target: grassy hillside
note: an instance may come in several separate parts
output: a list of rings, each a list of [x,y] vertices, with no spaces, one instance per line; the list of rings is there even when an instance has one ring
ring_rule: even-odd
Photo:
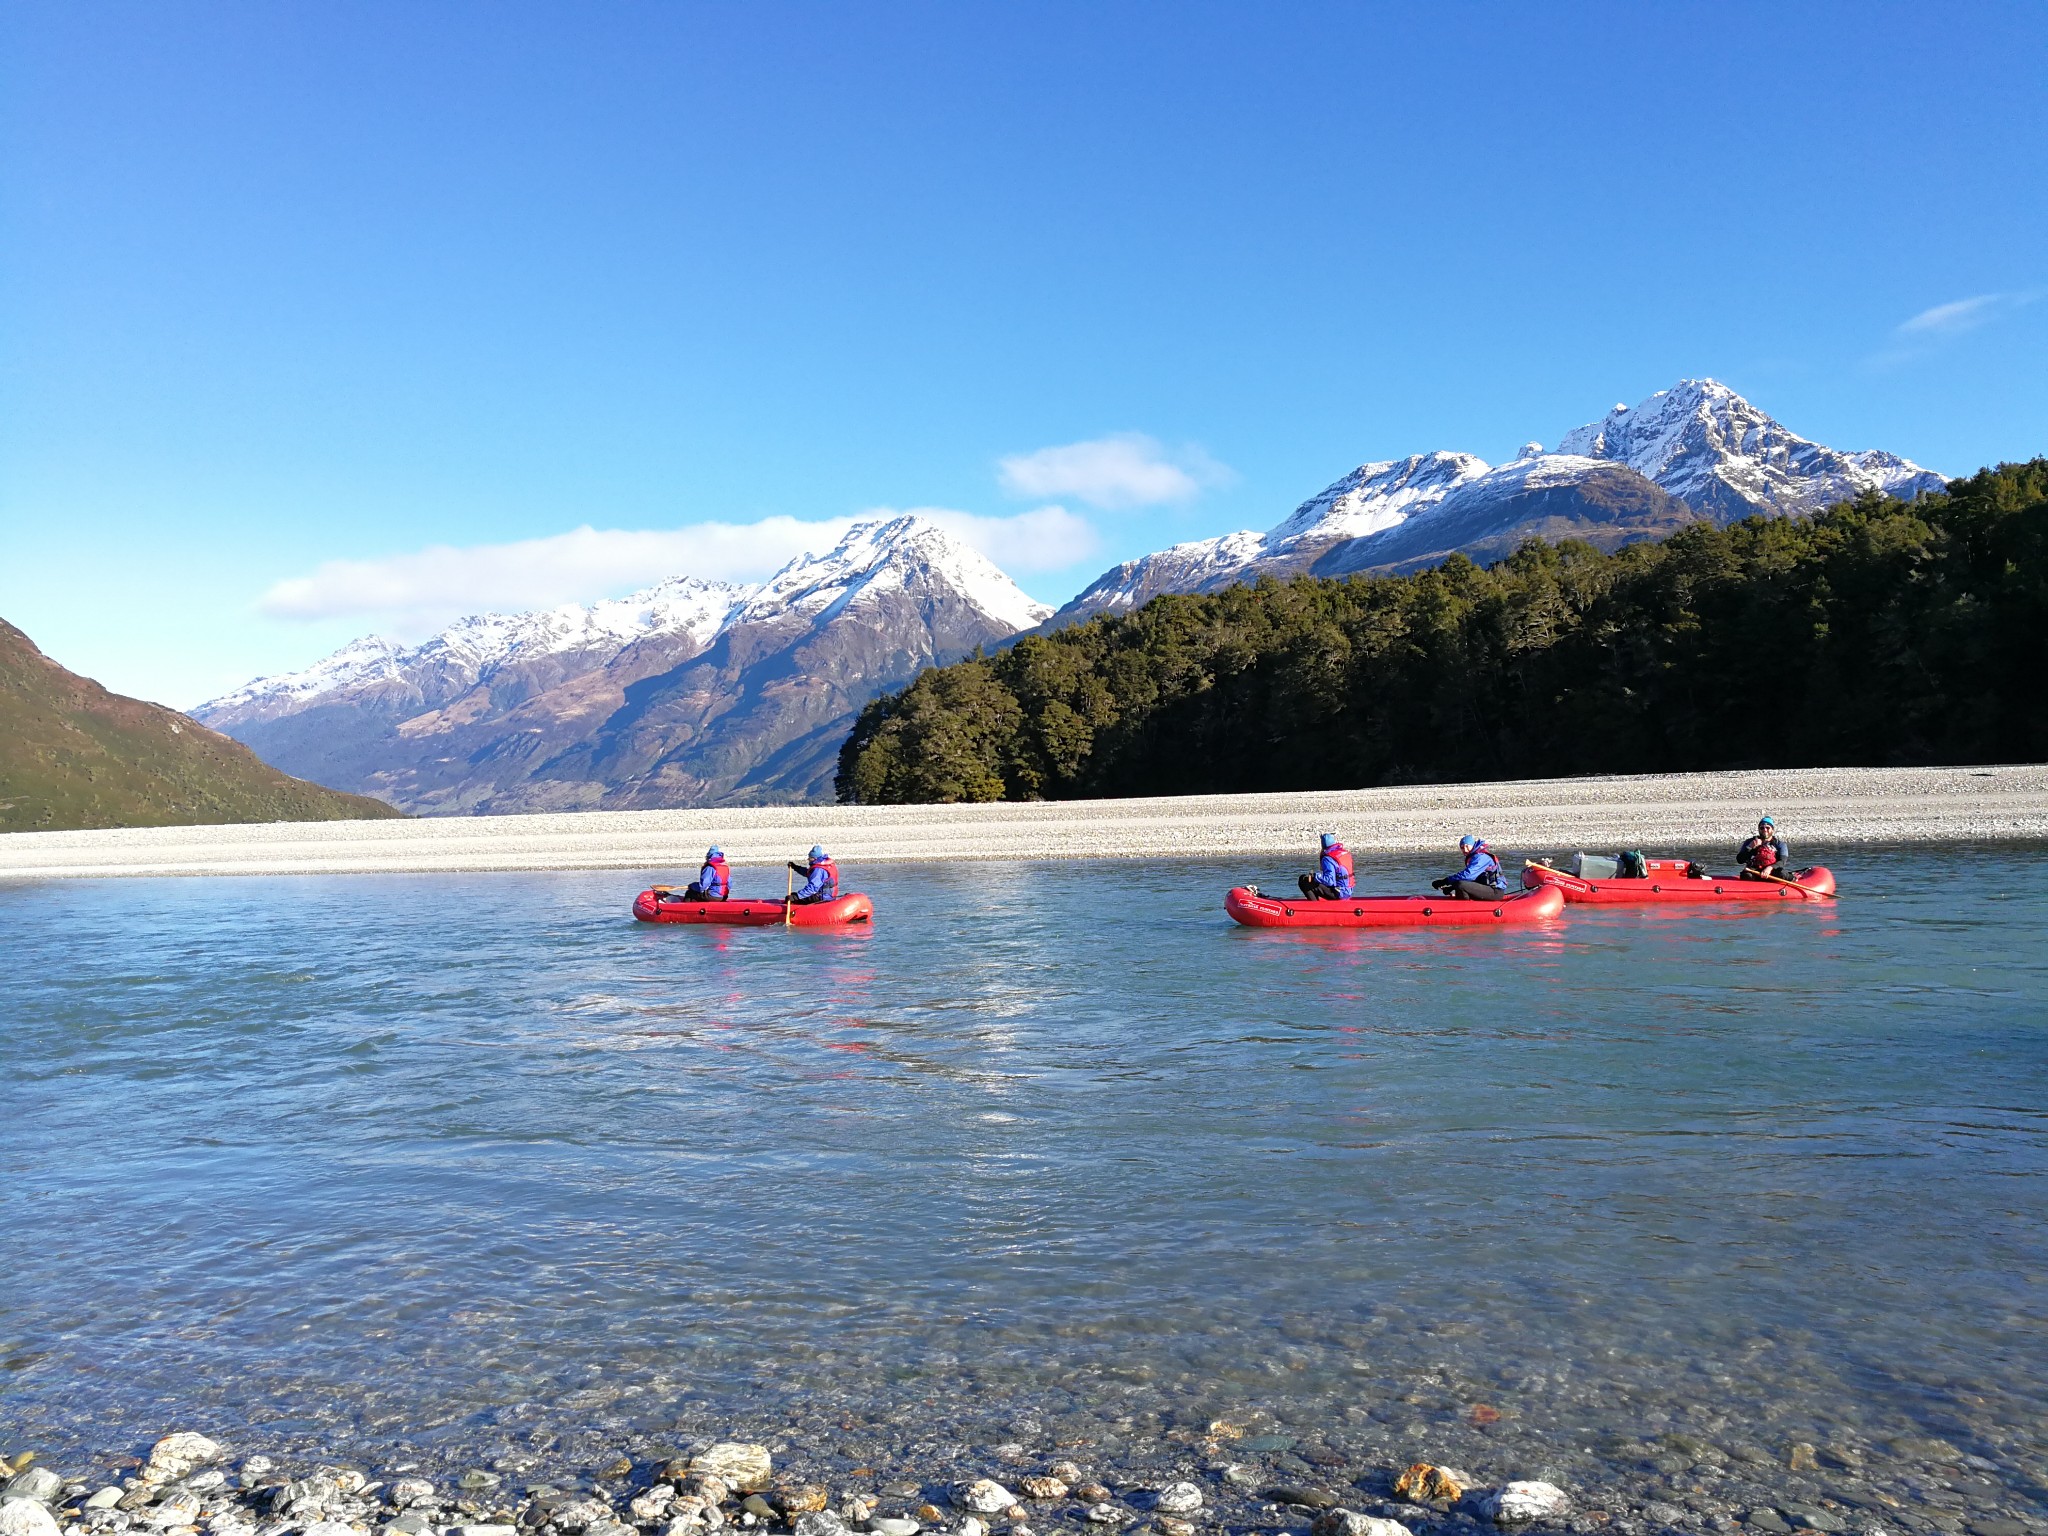
[[[1900,765],[2048,760],[2048,720],[2037,691],[2048,670],[2048,458],[1985,471],[1911,503],[1871,496],[1814,517],[1703,525],[1603,554],[1584,542],[1530,543],[1486,570],[1457,555],[1418,575],[1263,582],[1206,596],[1162,596],[1128,617],[1096,619],[990,656],[935,670],[867,707],[842,751],[837,785],[842,800],[895,803],[1331,788],[1378,784],[1781,766]]]
[[[166,708],[117,695],[53,663],[19,630],[0,620],[0,832],[186,824],[378,818],[400,814],[382,802],[330,790],[271,769],[242,745]]]

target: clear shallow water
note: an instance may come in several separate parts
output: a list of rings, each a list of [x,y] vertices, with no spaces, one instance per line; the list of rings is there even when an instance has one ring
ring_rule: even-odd
[[[1640,1462],[1674,1428],[1767,1449],[1937,1433],[2025,1478],[2048,1471],[2048,1111],[2048,855],[2005,849],[1831,856],[1849,897],[1838,905],[1726,914],[1583,911],[1544,931],[1320,936],[1237,931],[1219,909],[1241,866],[853,870],[881,918],[846,934],[643,928],[624,912],[641,879],[611,874],[74,883],[0,887],[6,1126],[0,1137],[0,1425],[22,1443],[97,1453],[185,1425],[370,1457],[560,1447],[759,1426],[858,1461],[921,1441],[1170,1444],[1220,1414],[1249,1415],[1307,1453],[1459,1456],[1580,1481]],[[1431,870],[1377,866],[1371,884],[1414,890]]]

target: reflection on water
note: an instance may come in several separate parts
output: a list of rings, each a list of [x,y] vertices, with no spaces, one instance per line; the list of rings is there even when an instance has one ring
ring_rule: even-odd
[[[948,1414],[963,1438],[1106,1411],[1135,1434],[1251,1404],[1286,1422],[1373,1425],[1420,1452],[1479,1399],[1509,1405],[1498,1434],[1566,1468],[1711,1403],[1757,1435],[1940,1432],[1986,1446],[2047,1414],[2042,1288],[2048,857],[2002,850],[2000,897],[1958,904],[1972,858],[1920,851],[1831,858],[1850,896],[1838,905],[1705,913],[1595,910],[1535,931],[1289,934],[1234,929],[1219,910],[1226,885],[1279,869],[1119,866],[854,871],[879,919],[848,932],[646,928],[624,915],[637,878],[593,874],[48,884],[0,889],[10,1125],[0,1148],[0,1373],[21,1435],[96,1450],[184,1421],[379,1448],[592,1423],[644,1433],[825,1411],[846,1426]],[[1374,872],[1416,890],[1424,870]]]

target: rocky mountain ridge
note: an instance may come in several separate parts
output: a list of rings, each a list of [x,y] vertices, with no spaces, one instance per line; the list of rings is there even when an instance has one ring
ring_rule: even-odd
[[[1530,442],[1512,462],[1494,467],[1472,454],[1439,452],[1360,465],[1264,533],[1242,532],[1186,543],[1112,567],[1040,627],[1050,630],[1100,614],[1130,611],[1162,593],[1212,591],[1265,574],[1400,572],[1434,564],[1456,551],[1482,562],[1505,555],[1529,535],[1582,538],[1602,549],[1671,532],[1694,517],[1724,523],[1754,514],[1787,515],[1811,512],[1870,490],[1909,497],[1946,484],[1941,476],[1883,451],[1844,453],[1799,437],[1718,381],[1691,379],[1567,433],[1552,452]]]
[[[417,647],[362,639],[301,672],[263,679],[199,707],[196,716],[254,746],[267,759],[424,813],[613,808],[817,797],[826,793],[840,737],[862,703],[935,661],[950,660],[1040,621],[1047,613],[982,556],[927,519],[905,516],[855,526],[830,552],[795,559],[758,587],[675,578],[629,597],[591,606],[463,619]]]

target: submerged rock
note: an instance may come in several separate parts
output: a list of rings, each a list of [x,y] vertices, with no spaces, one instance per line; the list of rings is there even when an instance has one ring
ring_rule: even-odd
[[[777,1501],[786,1517],[825,1511],[829,1502],[829,1495],[824,1487],[813,1484],[806,1484],[780,1494]]]
[[[154,1483],[170,1482],[183,1478],[193,1471],[218,1459],[223,1448],[207,1436],[193,1432],[175,1432],[156,1442],[140,1475],[146,1481]]]
[[[1179,1481],[1159,1489],[1152,1499],[1152,1507],[1163,1515],[1185,1515],[1203,1507],[1204,1497],[1200,1488],[1191,1482]]]
[[[1320,1510],[1334,1508],[1338,1502],[1336,1495],[1325,1490],[1309,1488],[1296,1485],[1278,1485],[1266,1490],[1262,1496],[1271,1503]]]
[[[1455,1468],[1416,1463],[1407,1468],[1396,1481],[1393,1490],[1396,1498],[1417,1503],[1439,1500],[1458,1501],[1474,1483],[1471,1476]]]
[[[981,1478],[955,1487],[952,1493],[952,1502],[956,1507],[977,1515],[994,1515],[1008,1509],[1017,1503],[1016,1497],[1000,1484],[991,1479]]]
[[[1479,1505],[1482,1516],[1500,1525],[1524,1524],[1536,1521],[1562,1518],[1570,1511],[1570,1500],[1563,1491],[1547,1481],[1511,1481],[1481,1498]]]
[[[1365,1515],[1339,1507],[1327,1510],[1318,1516],[1313,1526],[1314,1536],[1412,1536],[1409,1528],[1398,1521]]]
[[[757,1492],[767,1486],[772,1474],[772,1458],[767,1446],[745,1442],[720,1442],[690,1459],[689,1473],[697,1477],[716,1477],[734,1489],[745,1492]]]

